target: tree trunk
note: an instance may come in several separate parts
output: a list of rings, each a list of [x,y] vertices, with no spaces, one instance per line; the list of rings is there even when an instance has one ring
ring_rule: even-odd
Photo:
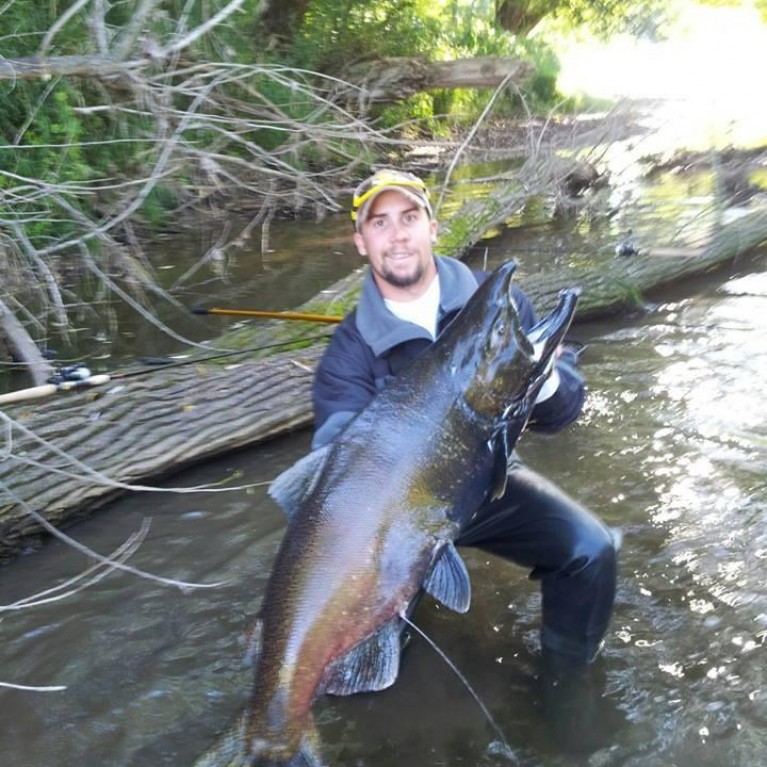
[[[540,0],[536,2],[529,0],[522,2],[518,0],[496,0],[496,7],[495,18],[502,28],[516,35],[522,36],[526,35],[545,17],[557,8],[558,3],[553,0]]]
[[[310,377],[321,349],[317,348],[299,354],[282,354],[268,360],[246,361],[232,369],[212,364],[195,364],[141,378],[137,377],[79,394],[61,395],[39,404],[22,405],[0,412],[6,438],[4,459],[0,466],[0,562],[5,562],[37,541],[42,530],[26,511],[31,508],[59,527],[77,519],[126,490],[126,485],[161,475],[221,453],[311,424]]]
[[[59,396],[39,403],[14,405],[0,412],[5,428],[4,460],[0,464],[0,489],[4,490],[0,514],[0,561],[8,561],[41,534],[40,527],[25,511],[30,507],[55,524],[66,524],[125,491],[125,485],[164,475],[221,453],[255,443],[311,424],[310,379],[322,348],[314,347],[259,360],[247,359],[234,367],[199,361],[143,377],[126,375],[109,387]],[[649,289],[708,271],[767,241],[767,211],[756,211],[722,226],[705,247],[688,251],[651,250],[632,257],[611,256],[586,267],[524,277],[520,283],[541,310],[553,303],[560,287],[580,285],[582,293],[576,320],[610,314],[636,301]],[[349,305],[358,292],[362,276],[357,272],[338,283],[329,305],[327,292],[303,306],[306,311],[336,312],[339,305]],[[220,339],[216,347],[245,348],[276,332],[306,339],[306,329],[300,322],[274,332],[277,322],[268,329],[244,329]]]

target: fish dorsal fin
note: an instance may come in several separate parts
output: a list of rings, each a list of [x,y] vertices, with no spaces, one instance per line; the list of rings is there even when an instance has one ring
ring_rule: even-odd
[[[469,577],[465,564],[452,542],[448,542],[440,551],[432,568],[424,582],[423,586],[426,591],[447,607],[461,613],[467,612],[470,606],[471,594],[471,589]]]
[[[400,655],[400,637],[401,619],[395,618],[385,624],[379,631],[338,658],[325,669],[319,692],[338,696],[383,690],[393,684],[398,675]]]
[[[305,497],[311,493],[325,465],[331,444],[312,451],[279,475],[271,484],[268,491],[270,496],[283,508],[288,518],[292,518],[295,512]]]

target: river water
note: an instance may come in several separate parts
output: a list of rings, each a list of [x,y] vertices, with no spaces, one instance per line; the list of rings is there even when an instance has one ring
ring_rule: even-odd
[[[762,257],[686,285],[683,293],[654,294],[649,312],[632,318],[577,325],[572,334],[587,345],[581,361],[590,386],[587,404],[579,423],[555,437],[525,434],[519,450],[527,461],[624,534],[616,609],[604,653],[593,670],[596,712],[577,754],[560,740],[543,715],[536,683],[539,595],[522,570],[477,551],[464,551],[473,586],[472,609],[462,617],[423,600],[415,620],[460,670],[466,682],[418,635],[407,649],[398,682],[387,692],[318,702],[316,711],[328,761],[335,767],[502,765],[758,766],[767,761],[767,685],[765,659],[767,628],[767,417],[762,378],[767,370],[763,317],[767,316],[767,278]],[[105,555],[150,519],[150,531],[129,564],[161,576],[217,586],[186,591],[118,572],[60,601],[0,613],[0,682],[67,688],[49,692],[0,689],[0,764],[21,767],[74,764],[84,767],[190,766],[227,726],[247,698],[252,673],[242,665],[242,638],[256,613],[283,528],[282,514],[266,494],[265,484],[307,451],[310,435],[303,432],[190,469],[161,485],[166,490],[210,485],[211,492],[147,492],[128,495],[68,532]],[[90,564],[85,556],[58,542],[0,571],[0,604],[8,605],[71,578]],[[489,263],[516,250],[524,268],[533,268],[533,252],[550,259],[541,242],[569,248],[564,232],[540,228],[524,243],[515,232],[488,244]],[[467,688],[468,681],[502,731],[514,757],[498,754],[498,736]],[[317,253],[356,261],[346,248],[329,239]],[[318,277],[310,270],[309,295],[333,275]]]

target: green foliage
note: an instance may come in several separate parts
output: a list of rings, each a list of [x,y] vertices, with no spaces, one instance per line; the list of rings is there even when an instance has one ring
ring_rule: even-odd
[[[442,24],[428,12],[428,3],[423,0],[383,0],[373,3],[356,0],[312,0],[288,51],[288,58],[297,66],[342,76],[347,68],[361,61],[397,56],[431,55],[444,34]]]
[[[0,190],[23,184],[25,179],[39,179],[64,190],[68,184],[86,182],[97,175],[98,151],[91,151],[83,143],[90,127],[76,110],[84,105],[83,86],[75,80],[0,82],[0,95],[3,105],[0,116]],[[56,4],[18,3],[6,5],[0,24],[5,56],[24,57],[34,55],[40,46],[44,33],[56,19]],[[27,202],[14,201],[12,215],[18,220],[25,221],[26,234],[34,244],[43,243],[54,232],[61,236],[75,229],[71,219],[63,218],[51,202],[43,196]],[[87,30],[83,21],[75,17],[54,40],[56,55],[81,53],[86,47]],[[79,207],[76,197],[69,199],[74,207]],[[92,122],[101,123],[101,117]]]
[[[596,37],[607,38],[613,34],[624,33],[655,40],[663,38],[663,28],[673,10],[673,4],[667,0],[606,0],[565,0],[565,2],[554,2],[549,16],[562,21],[571,28],[583,27]]]
[[[148,225],[153,229],[158,229],[167,222],[167,215],[177,208],[179,202],[177,192],[172,186],[160,183],[154,186],[143,202],[141,212]]]

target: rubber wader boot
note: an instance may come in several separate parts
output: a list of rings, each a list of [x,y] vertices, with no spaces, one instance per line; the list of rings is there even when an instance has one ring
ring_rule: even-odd
[[[589,664],[574,662],[571,658],[544,649],[540,679],[540,702],[545,725],[550,741],[558,751],[573,754],[588,754],[610,745],[614,740],[616,732],[625,721],[613,702],[604,695],[605,681],[604,663],[600,658]]]

